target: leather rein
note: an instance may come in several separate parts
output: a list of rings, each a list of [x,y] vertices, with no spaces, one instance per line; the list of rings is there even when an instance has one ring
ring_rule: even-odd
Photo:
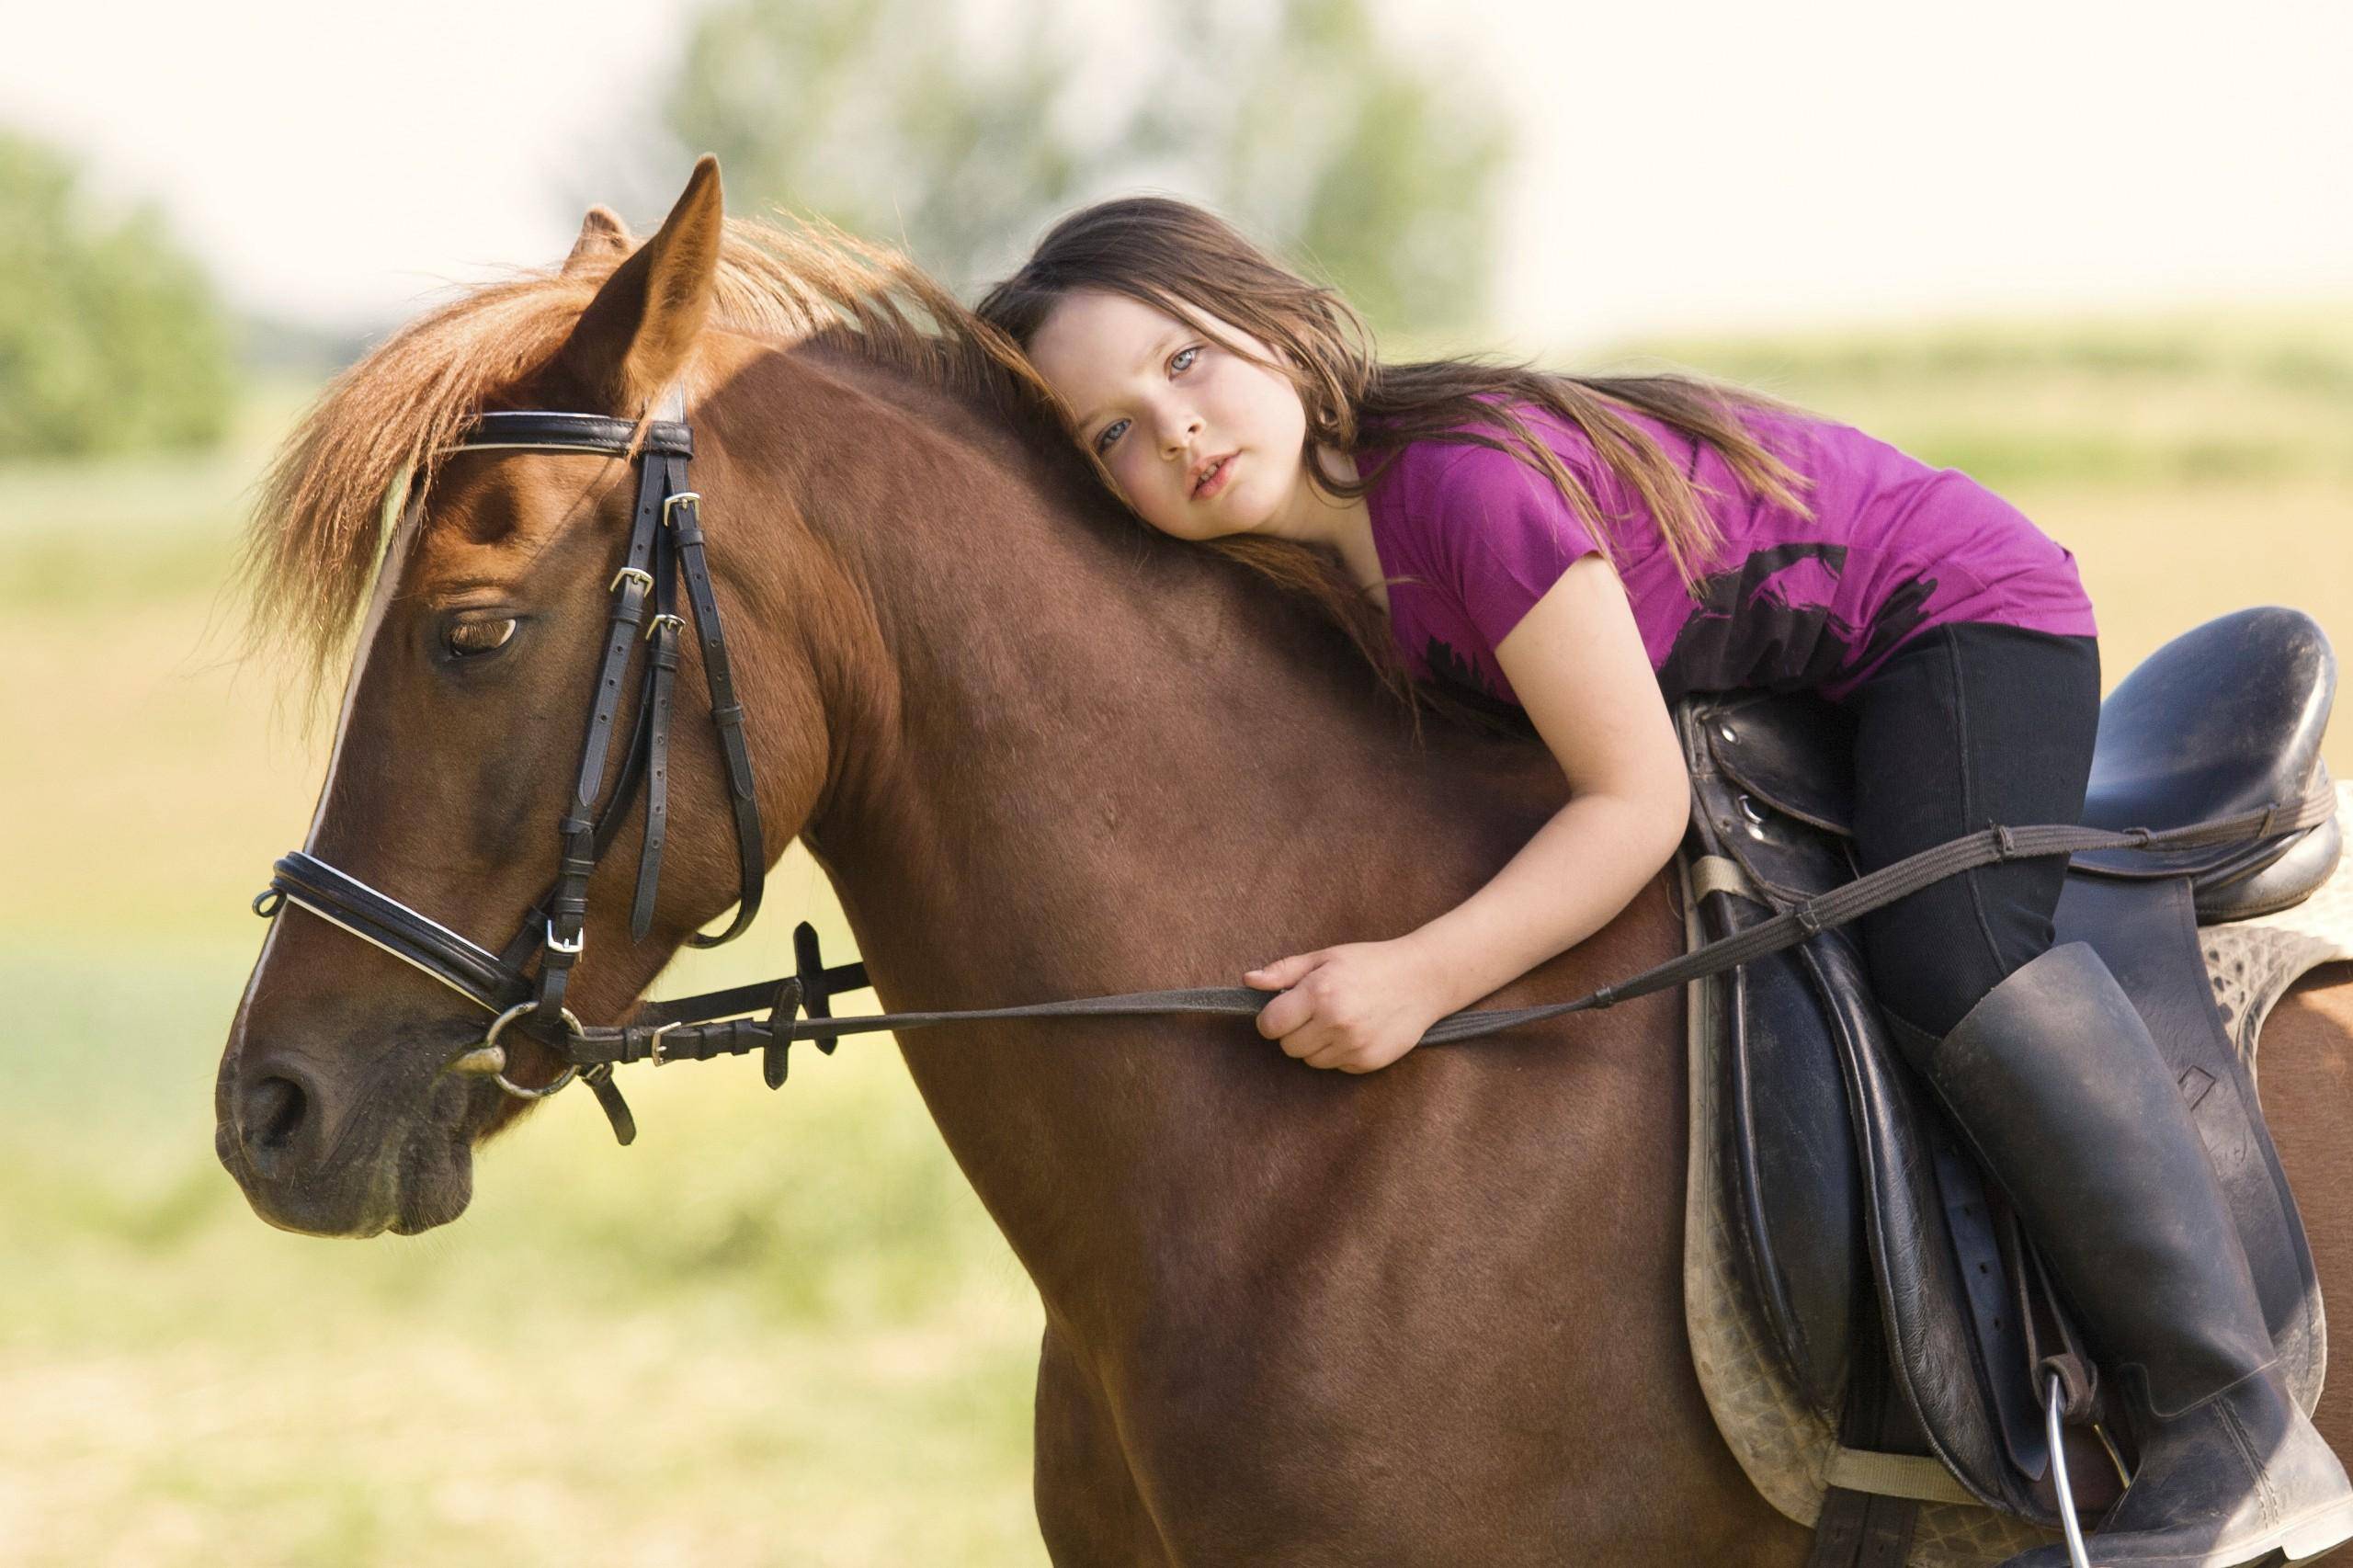
[[[494,953],[302,849],[282,856],[252,908],[267,919],[290,902],[424,971],[494,1016],[483,1039],[445,1064],[443,1070],[486,1076],[517,1098],[543,1099],[578,1077],[590,1085],[621,1144],[634,1141],[635,1120],[611,1077],[616,1064],[704,1060],[760,1051],[768,1086],[786,1082],[790,1043],[809,1040],[829,1053],[839,1036],[966,1020],[1193,1014],[1256,1017],[1273,994],[1247,987],[1177,988],[989,1008],[830,1017],[830,997],[870,985],[862,962],[825,966],[810,924],[795,928],[795,973],[769,981],[642,1005],[623,1026],[585,1026],[563,1004],[572,969],[583,951],[588,882],[639,794],[645,798],[645,829],[631,914],[632,942],[649,935],[666,830],[667,739],[686,619],[676,610],[681,578],[699,635],[714,728],[724,763],[739,858],[740,894],[734,919],[719,934],[689,933],[688,945],[712,948],[743,935],[760,910],[767,867],[751,761],[699,523],[699,495],[685,487],[693,438],[675,392],[659,416],[641,426],[604,416],[540,411],[484,413],[452,449],[576,452],[636,460],[636,508],[625,562],[611,580],[608,631],[571,802],[556,824],[562,848],[556,880]],[[1462,1009],[1435,1022],[1419,1044],[1451,1043],[1650,994],[1779,951],[1952,874],[1997,861],[2109,848],[2182,849],[2264,838],[2315,826],[2335,812],[2334,790],[2323,782],[2300,800],[2170,829],[2107,830],[2073,824],[1992,826],[1910,856],[1732,935],[1571,1001],[1514,1009]],[[519,1027],[565,1059],[564,1072],[540,1087],[510,1082],[501,1036]],[[620,701],[631,664],[639,664],[639,699],[615,785],[601,812]],[[406,501],[404,473],[387,496],[388,513]]]

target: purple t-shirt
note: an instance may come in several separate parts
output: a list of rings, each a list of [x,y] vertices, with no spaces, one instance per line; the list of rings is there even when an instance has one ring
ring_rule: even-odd
[[[2011,506],[1956,469],[1936,470],[1843,423],[1739,406],[1736,416],[1794,471],[1813,477],[1812,519],[1748,494],[1714,447],[1641,412],[1620,409],[1689,478],[1723,537],[1723,551],[1699,569],[1704,592],[1696,601],[1681,581],[1655,518],[1580,431],[1536,404],[1517,407],[1609,518],[1619,570],[1647,653],[1668,701],[1692,690],[1807,689],[1841,700],[1911,636],[1948,621],[1990,621],[2059,634],[2097,635],[2094,616],[2072,556]],[[1492,650],[1576,558],[1597,548],[1588,528],[1547,476],[1511,453],[1426,438],[1406,443],[1367,494],[1375,549],[1389,584],[1391,629],[1410,673],[1518,706]]]

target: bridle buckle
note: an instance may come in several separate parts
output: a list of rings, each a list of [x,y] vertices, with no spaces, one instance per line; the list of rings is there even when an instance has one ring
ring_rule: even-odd
[[[661,1026],[654,1030],[650,1042],[650,1061],[657,1067],[665,1064],[666,1060],[663,1049],[663,1037],[667,1033],[683,1026],[681,1022],[674,1021]]]
[[[583,951],[585,945],[585,930],[568,942],[558,936],[553,921],[551,917],[547,921],[545,931],[545,945],[551,951],[568,956],[577,956]]]
[[[651,593],[655,585],[651,573],[642,568],[633,566],[624,566],[618,571],[608,585],[608,593],[617,591],[623,580],[635,579],[644,592]]]

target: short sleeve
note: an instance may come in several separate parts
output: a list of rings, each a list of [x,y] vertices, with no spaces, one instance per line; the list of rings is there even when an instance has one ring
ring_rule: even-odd
[[[1437,551],[1464,613],[1491,650],[1495,647],[1580,556],[1600,551],[1591,531],[1550,477],[1515,454],[1466,445],[1442,472],[1435,494]]]

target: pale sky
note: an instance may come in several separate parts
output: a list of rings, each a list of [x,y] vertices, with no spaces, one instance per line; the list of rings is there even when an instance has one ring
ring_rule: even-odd
[[[1496,273],[1498,324],[1511,345],[1568,345],[1631,332],[2302,298],[2353,298],[2353,5],[2268,0],[2187,8],[2056,0],[1678,5],[1375,0],[1385,23],[1421,54],[1491,82],[1525,129]],[[86,154],[108,194],[153,197],[238,301],[321,324],[394,319],[489,264],[553,261],[577,228],[565,188],[597,189],[596,161],[667,77],[692,0],[573,0],[560,6],[415,0],[394,8],[244,0],[223,7],[80,0],[12,8],[0,61],[0,121],[28,126]],[[1082,22],[1118,41],[1129,11],[1115,0],[1070,0]]]

